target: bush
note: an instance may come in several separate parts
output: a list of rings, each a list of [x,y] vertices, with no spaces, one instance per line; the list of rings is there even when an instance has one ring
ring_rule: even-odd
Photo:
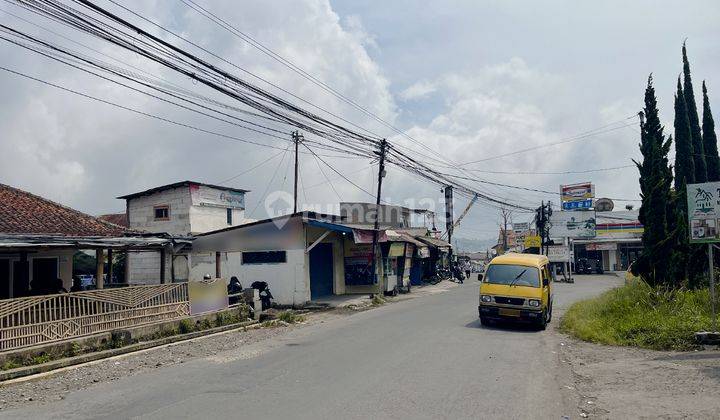
[[[22,364],[14,360],[7,360],[1,367],[0,365],[0,370],[8,370],[17,368],[22,366]]]
[[[182,320],[181,320],[178,327],[178,331],[180,334],[184,334],[192,332],[195,330],[195,326],[190,319],[184,319]]]
[[[690,290],[674,290],[654,289],[642,281],[638,281],[607,292],[595,298],[575,303],[569,309],[561,321],[561,330],[579,339],[592,342],[611,345],[632,346],[658,350],[690,350],[698,347],[693,334],[698,331],[709,330],[711,326],[709,294],[706,289]]]
[[[291,324],[304,321],[304,317],[295,313],[291,311],[284,311],[280,313],[279,313],[277,317],[278,320],[281,321]]]

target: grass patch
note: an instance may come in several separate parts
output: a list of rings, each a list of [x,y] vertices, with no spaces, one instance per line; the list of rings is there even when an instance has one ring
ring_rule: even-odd
[[[374,306],[378,306],[382,305],[386,303],[386,299],[378,294],[374,294],[372,300],[372,305]]]
[[[291,311],[283,311],[278,314],[277,319],[280,321],[287,322],[285,323],[291,324],[301,322],[303,322],[305,318],[301,315],[299,315]]]
[[[690,350],[698,348],[694,336],[695,331],[710,330],[710,296],[707,289],[670,291],[655,289],[640,281],[604,293],[598,297],[578,302],[571,306],[561,321],[561,330],[581,340],[610,345],[633,346],[657,350]]]

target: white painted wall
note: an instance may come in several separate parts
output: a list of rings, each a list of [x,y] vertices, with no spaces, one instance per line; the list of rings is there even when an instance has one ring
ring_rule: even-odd
[[[307,256],[304,251],[304,227],[299,217],[287,219],[286,224],[278,225],[270,222],[197,237],[193,244],[193,250],[189,258],[189,281],[201,280],[204,274],[215,275],[215,252],[221,252],[221,277],[227,281],[232,276],[237,276],[244,287],[248,287],[254,281],[266,281],[277,303],[283,305],[303,306],[310,298],[309,277],[307,273]],[[287,262],[274,264],[242,264],[242,251],[286,251]]]
[[[190,214],[190,232],[194,234],[204,233],[242,224],[245,214],[244,209],[232,209],[232,224],[227,224],[227,208],[208,206],[192,205],[189,210]]]

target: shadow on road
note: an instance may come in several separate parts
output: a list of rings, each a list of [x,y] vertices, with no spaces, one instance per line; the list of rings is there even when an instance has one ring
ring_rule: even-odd
[[[534,326],[529,324],[519,323],[515,323],[507,321],[496,321],[489,325],[485,326],[481,324],[479,319],[477,319],[465,325],[466,328],[470,328],[492,330],[504,331],[522,333],[537,333],[541,331]]]

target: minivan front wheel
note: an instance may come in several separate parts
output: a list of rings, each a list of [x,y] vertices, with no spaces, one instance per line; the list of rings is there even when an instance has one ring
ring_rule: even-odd
[[[538,329],[541,330],[545,330],[548,322],[548,313],[549,312],[543,311],[541,315],[540,319],[537,324]]]

